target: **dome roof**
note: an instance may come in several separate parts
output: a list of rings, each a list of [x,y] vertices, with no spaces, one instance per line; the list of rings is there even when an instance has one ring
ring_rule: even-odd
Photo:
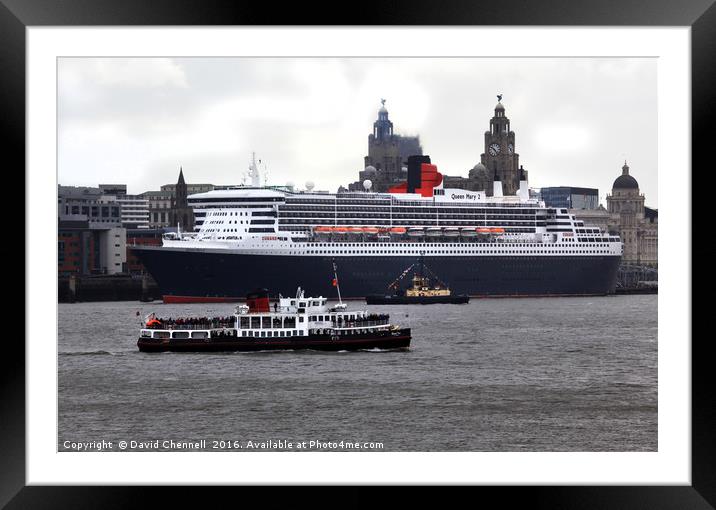
[[[469,172],[469,177],[474,178],[478,176],[480,174],[484,174],[486,175],[487,170],[484,164],[480,163],[477,163]]]
[[[498,102],[498,103],[495,108],[495,110],[505,110],[505,109],[501,102]]]
[[[639,188],[637,180],[633,177],[629,175],[629,167],[626,162],[622,168],[623,173],[614,181],[613,185],[613,189],[637,189]]]
[[[613,185],[613,189],[639,189],[638,183],[635,178],[627,174],[628,175],[621,175],[615,180]]]
[[[364,168],[365,172],[370,173],[376,173],[377,171],[375,167],[371,165],[368,166]]]

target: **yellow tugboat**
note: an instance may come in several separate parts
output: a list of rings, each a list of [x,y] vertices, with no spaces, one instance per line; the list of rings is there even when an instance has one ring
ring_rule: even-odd
[[[465,294],[453,295],[450,289],[433,274],[436,283],[432,283],[425,271],[432,273],[425,265],[423,253],[421,253],[418,263],[410,266],[394,281],[388,287],[390,294],[382,295],[370,295],[366,297],[367,304],[431,304],[436,303],[463,304],[469,302],[469,296]],[[399,284],[405,276],[410,273],[415,268],[415,273],[412,279],[412,286],[402,291]]]

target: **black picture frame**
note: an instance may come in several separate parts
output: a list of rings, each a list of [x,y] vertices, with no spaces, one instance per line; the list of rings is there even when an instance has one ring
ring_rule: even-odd
[[[712,121],[716,107],[716,7],[714,0],[656,1],[624,0],[560,0],[545,2],[513,0],[438,2],[422,0],[401,4],[393,2],[362,2],[353,9],[326,3],[239,3],[234,1],[170,0],[141,1],[135,0],[0,0],[0,106],[7,170],[17,175],[25,165],[25,28],[30,26],[205,25],[487,25],[578,26],[691,26],[692,56],[692,167],[706,170]],[[704,509],[716,506],[716,400],[709,384],[713,356],[712,335],[697,335],[696,320],[692,324],[692,338],[677,339],[692,344],[692,482],[691,486],[471,487],[469,498],[495,496],[506,504],[517,502],[538,508],[683,508]],[[12,508],[123,508],[149,502],[145,495],[157,495],[158,490],[139,487],[38,487],[25,485],[25,346],[15,338],[6,338],[0,358],[0,504]],[[380,502],[375,495],[358,486],[330,490],[328,501],[353,507]],[[289,493],[242,487],[245,502],[256,497],[273,507],[284,501],[295,503],[307,489],[295,487]],[[204,501],[206,491],[184,487],[171,487],[159,495],[167,507],[172,499],[185,503]],[[667,241],[680,242],[690,251],[695,269],[696,257],[707,249],[687,245],[678,232],[662,234]],[[707,218],[708,194],[701,194],[704,198],[692,203],[692,221]],[[423,487],[401,492],[401,506],[425,500]],[[692,319],[705,320],[707,303],[692,296]],[[467,488],[451,489],[450,500],[458,502]],[[701,191],[695,175],[707,175],[691,172],[692,191]],[[678,169],[674,174],[688,177],[688,169]]]

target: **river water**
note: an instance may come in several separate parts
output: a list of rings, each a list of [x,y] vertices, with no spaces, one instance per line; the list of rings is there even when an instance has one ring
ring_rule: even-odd
[[[353,301],[348,308],[390,313],[394,323],[411,326],[414,334],[409,352],[349,352],[329,353],[306,351],[243,353],[140,353],[136,346],[140,318],[153,311],[162,317],[231,315],[233,304],[171,305],[131,302],[59,304],[58,333],[58,451],[73,449],[71,442],[111,441],[118,452],[117,441],[127,441],[130,450],[170,451],[180,442],[185,449],[297,450],[302,441],[308,450],[343,451],[359,448],[374,451],[657,451],[657,295],[576,298],[474,299],[467,305],[369,306]]]

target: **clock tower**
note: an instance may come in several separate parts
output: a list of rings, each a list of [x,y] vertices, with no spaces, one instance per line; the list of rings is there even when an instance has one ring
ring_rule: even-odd
[[[505,109],[501,102],[502,95],[497,95],[498,103],[495,108],[493,117],[490,121],[490,130],[485,133],[485,147],[484,152],[481,156],[481,162],[492,175],[490,176],[502,181],[503,193],[507,195],[514,195],[519,189],[520,174],[519,163],[519,156],[515,151],[515,133],[510,130],[510,121],[505,115]],[[487,189],[487,194],[492,195],[491,190]]]

